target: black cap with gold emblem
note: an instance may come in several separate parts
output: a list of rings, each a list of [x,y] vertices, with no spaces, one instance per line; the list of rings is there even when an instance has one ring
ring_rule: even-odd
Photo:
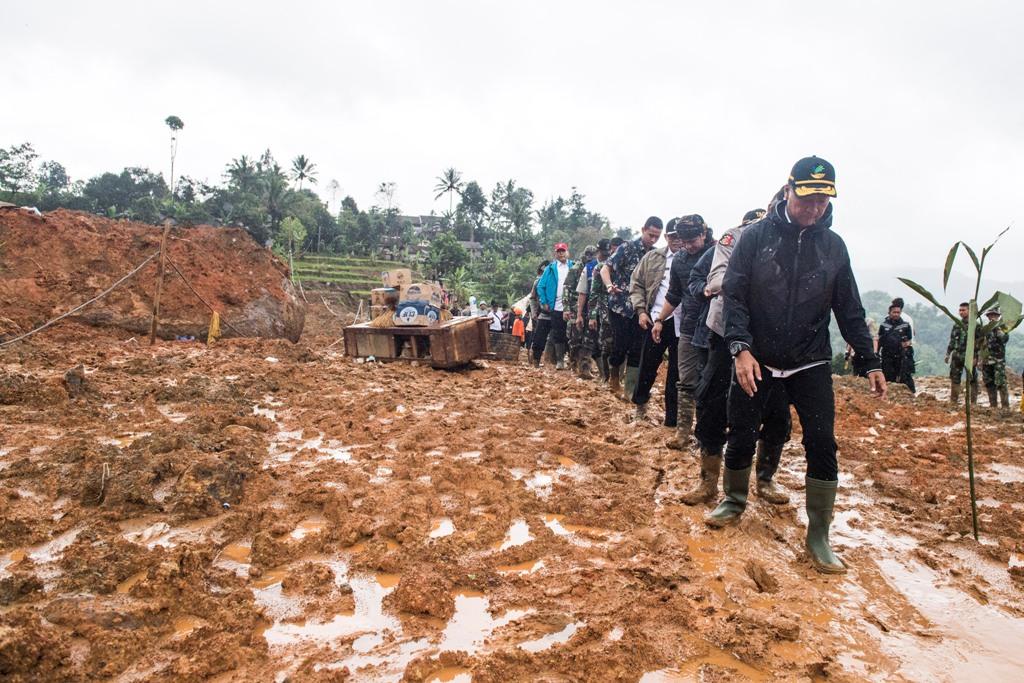
[[[793,167],[788,182],[798,196],[802,197],[814,194],[822,194],[832,197],[837,197],[835,185],[835,170],[830,162],[815,156],[811,156],[799,160]]]

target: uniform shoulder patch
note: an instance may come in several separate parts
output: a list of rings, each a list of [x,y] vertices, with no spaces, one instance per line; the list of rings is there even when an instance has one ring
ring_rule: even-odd
[[[735,241],[735,236],[729,233],[725,233],[719,240],[719,243],[727,247],[732,246]]]

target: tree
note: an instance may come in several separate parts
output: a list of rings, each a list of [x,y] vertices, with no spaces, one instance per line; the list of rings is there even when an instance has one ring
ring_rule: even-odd
[[[227,167],[226,174],[231,184],[237,189],[243,192],[251,191],[257,179],[258,169],[256,164],[245,155],[243,155],[239,158],[233,160]]]
[[[174,192],[174,167],[177,150],[177,132],[183,129],[184,125],[183,121],[175,115],[171,115],[165,119],[165,123],[171,131],[171,159],[170,182],[169,184],[172,197]]]
[[[443,171],[442,175],[437,177],[437,183],[434,189],[436,193],[435,200],[440,199],[441,196],[447,193],[449,196],[449,214],[453,213],[453,206],[452,202],[454,194],[461,194],[463,183],[461,179],[461,175],[455,168],[451,167]]]
[[[331,194],[331,202],[332,206],[336,205],[336,199],[338,191],[341,189],[340,183],[335,179],[331,179],[327,185],[327,189]]]
[[[468,238],[471,242],[484,238],[483,231],[485,227],[487,218],[487,199],[480,185],[475,181],[470,181],[464,187],[460,195],[460,203],[456,209],[456,234],[460,236],[458,227],[464,224],[469,227]]]
[[[280,232],[281,238],[288,244],[289,265],[291,276],[294,282],[294,267],[293,262],[294,246],[296,242],[301,243],[305,238],[307,233],[305,227],[300,220],[292,216],[289,216],[282,221]]]
[[[390,213],[392,208],[393,200],[397,185],[394,181],[385,181],[379,185],[375,195],[378,199],[384,203],[385,212]]]
[[[431,267],[436,278],[445,278],[457,269],[466,265],[469,260],[469,256],[465,249],[461,246],[455,236],[449,233],[443,233],[434,240],[431,244],[427,262]]]
[[[34,183],[34,175],[33,164],[38,157],[31,143],[26,142],[19,145],[13,145],[6,149],[0,149],[0,189],[13,193],[27,192]]]
[[[300,154],[292,162],[292,167],[291,174],[293,179],[298,181],[298,188],[301,192],[303,180],[308,180],[312,184],[317,184],[317,177],[316,164],[312,163],[308,158]]]

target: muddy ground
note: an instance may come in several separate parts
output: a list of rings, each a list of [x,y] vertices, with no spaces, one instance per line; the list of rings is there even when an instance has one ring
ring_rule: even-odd
[[[678,505],[673,497],[693,482],[697,462],[661,446],[669,431],[657,425],[631,426],[626,408],[594,384],[546,369],[489,361],[455,373],[404,364],[362,363],[343,357],[329,316],[299,341],[230,340],[211,346],[166,342],[151,348],[124,335],[67,324],[0,352],[0,674],[7,681],[577,681],[689,681],[1020,680],[1024,673],[1024,432],[1019,411],[1006,417],[979,410],[976,439],[981,544],[972,540],[962,416],[927,394],[912,399],[900,390],[885,404],[870,398],[861,380],[837,379],[838,433],[842,478],[833,538],[851,570],[845,577],[825,577],[813,572],[803,553],[802,458],[798,432],[786,449],[780,481],[793,490],[793,505],[776,507],[754,499],[738,527],[712,532],[701,522],[706,509]],[[921,382],[934,397],[942,382]]]

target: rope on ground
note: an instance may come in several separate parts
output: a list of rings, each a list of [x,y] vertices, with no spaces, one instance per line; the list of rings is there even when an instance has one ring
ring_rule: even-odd
[[[107,289],[95,297],[81,304],[61,315],[26,333],[12,339],[6,341],[0,342],[0,348],[2,348],[27,338],[49,327],[63,319],[79,311],[102,298],[108,294],[121,284],[139,272],[142,268],[159,255],[159,250],[148,257],[131,271],[116,282]]]
[[[328,303],[326,299],[323,295],[319,295],[325,307],[331,314],[340,319],[342,316],[333,310]]]
[[[299,287],[300,292],[305,303],[308,304],[308,299],[307,299],[303,288],[301,279],[296,281]]]
[[[211,312],[218,313],[192,286],[188,280],[168,256],[166,262],[179,276],[190,290]],[[221,315],[220,322],[240,336],[248,336],[232,325],[225,319]]]

